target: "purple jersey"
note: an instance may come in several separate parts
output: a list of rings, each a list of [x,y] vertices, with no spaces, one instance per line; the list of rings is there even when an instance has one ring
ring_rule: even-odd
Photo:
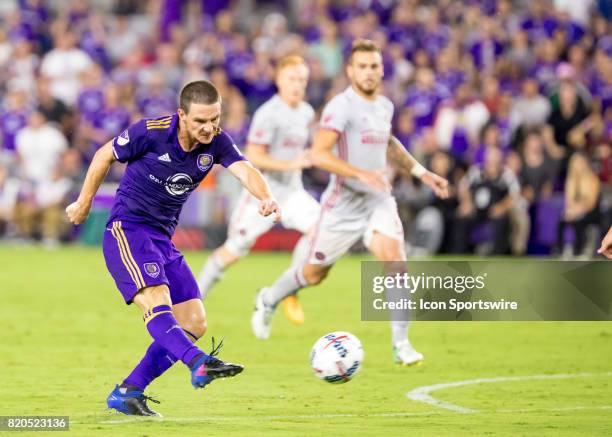
[[[432,89],[425,90],[414,87],[408,90],[405,106],[411,108],[413,112],[416,126],[418,131],[425,127],[433,125],[436,111],[440,103],[444,100],[450,97],[450,93],[444,88],[437,83]]]
[[[183,204],[212,168],[214,163],[227,167],[235,162],[245,159],[235,145],[232,138],[224,132],[214,137],[210,144],[200,144],[191,152],[184,152],[178,141],[178,114],[162,118],[141,120],[124,131],[112,141],[114,155],[119,162],[128,163],[125,173],[118,188],[108,223],[123,220],[127,222],[139,223],[161,230],[170,237],[174,232]]]
[[[28,115],[25,111],[19,111],[17,112],[7,112],[0,115],[0,130],[2,133],[2,143],[5,150],[15,151],[15,139],[18,132],[27,125]]]
[[[131,115],[129,111],[120,107],[118,108],[102,110],[93,122],[95,127],[103,130],[111,135],[116,132],[120,132],[128,127],[131,119]]]
[[[85,88],[79,93],[77,100],[77,106],[84,118],[90,122],[94,121],[99,113],[104,108],[104,95],[102,90],[97,88]]]
[[[465,73],[459,70],[454,69],[450,69],[445,72],[438,72],[436,76],[436,83],[441,87],[447,89],[450,93],[454,93],[457,87],[462,84],[465,80]]]
[[[162,114],[170,112],[177,107],[176,99],[174,93],[169,90],[165,90],[157,93],[144,91],[140,92],[136,95],[136,104],[140,112],[144,117],[149,118],[159,117]]]
[[[498,41],[493,39],[488,40],[484,39],[475,42],[470,46],[469,51],[472,57],[474,63],[477,68],[480,69],[487,67],[492,67],[498,57],[502,54],[503,50],[502,44]]]

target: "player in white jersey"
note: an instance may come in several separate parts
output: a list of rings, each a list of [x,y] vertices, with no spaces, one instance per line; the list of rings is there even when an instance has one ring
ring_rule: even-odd
[[[304,263],[308,256],[308,240],[306,236],[316,222],[320,209],[318,202],[304,190],[301,177],[302,169],[311,166],[310,151],[306,150],[315,113],[312,107],[303,100],[308,78],[308,68],[300,56],[289,56],[280,60],[277,69],[277,82],[278,93],[266,102],[256,111],[248,134],[246,154],[251,163],[262,171],[283,212],[281,222],[284,227],[297,230],[304,234],[295,247],[293,255],[293,263]],[[204,300],[221,276],[222,272],[248,253],[258,237],[273,227],[274,221],[259,215],[257,200],[244,189],[230,220],[227,241],[209,257],[199,276],[199,285]],[[304,315],[295,295],[289,295],[284,301],[285,312],[289,320],[297,324],[303,323]]]
[[[258,293],[252,323],[254,334],[261,339],[267,339],[270,334],[272,317],[276,305],[286,296],[302,288],[320,283],[327,275],[333,264],[360,238],[379,261],[400,261],[399,265],[405,268],[404,235],[395,200],[390,193],[390,185],[384,173],[387,167],[387,158],[393,162],[400,172],[417,177],[440,197],[448,197],[446,180],[428,171],[415,160],[391,133],[393,106],[389,100],[378,94],[383,75],[381,50],[370,40],[355,40],[346,69],[351,85],[327,104],[323,112],[319,129],[312,146],[313,164],[333,174],[330,183],[321,200],[322,207],[319,219],[311,240],[310,257],[304,265],[294,265],[284,272],[272,286],[263,289]],[[410,345],[407,333],[409,321],[394,319],[391,323],[394,358],[396,362],[407,365],[419,363],[424,357]]]

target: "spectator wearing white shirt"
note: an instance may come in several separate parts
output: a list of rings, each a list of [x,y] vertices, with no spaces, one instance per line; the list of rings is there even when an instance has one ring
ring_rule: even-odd
[[[538,85],[537,81],[533,78],[527,78],[522,84],[521,95],[516,98],[512,107],[512,113],[511,118],[516,128],[520,127],[529,128],[544,124],[551,112],[551,105],[549,99],[539,94]]]
[[[76,39],[72,32],[67,32],[57,33],[55,41],[55,48],[46,54],[43,59],[41,65],[41,74],[50,79],[51,92],[53,96],[61,100],[67,105],[72,106],[76,101],[81,85],[79,77],[84,71],[88,69],[92,62],[91,58],[83,51],[76,47]]]
[[[67,150],[68,146],[67,140],[61,132],[55,127],[48,123],[44,115],[40,111],[35,111],[29,116],[28,125],[18,132],[16,139],[16,149],[20,162],[20,166],[22,177],[35,183],[45,182],[49,176],[60,161],[62,154]]]
[[[29,239],[33,238],[38,223],[42,226],[40,230],[45,246],[52,247],[56,245],[64,226],[62,211],[64,200],[70,189],[70,180],[65,178],[60,171],[62,156],[68,148],[67,140],[58,129],[48,123],[44,115],[38,111],[31,113],[27,126],[18,132],[16,139],[16,147],[20,164],[20,171],[23,183],[19,199],[15,208],[15,221],[22,237]]]

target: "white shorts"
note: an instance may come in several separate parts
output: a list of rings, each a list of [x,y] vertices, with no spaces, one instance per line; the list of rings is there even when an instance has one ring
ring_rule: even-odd
[[[404,241],[404,233],[402,224],[398,214],[396,200],[390,195],[378,195],[356,192],[344,186],[326,190],[321,200],[321,213],[310,243],[311,248],[309,264],[330,265],[334,263],[340,258],[362,237],[365,247],[369,247],[374,232],[379,232],[384,235],[402,242]]]
[[[245,189],[241,194],[236,207],[231,217],[228,232],[228,238],[224,245],[227,250],[236,255],[243,256],[247,254],[259,236],[271,229],[275,225],[273,216],[265,217],[261,216],[258,211],[259,201]],[[281,210],[281,223],[285,228],[294,229],[304,234],[308,233],[314,226],[319,215],[320,205],[311,195],[302,188],[295,190],[283,192],[274,191]]]

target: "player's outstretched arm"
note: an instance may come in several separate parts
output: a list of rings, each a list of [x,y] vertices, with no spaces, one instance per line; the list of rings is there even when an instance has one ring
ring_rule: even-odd
[[[603,255],[610,259],[612,259],[612,226],[611,226],[608,232],[601,242],[601,246],[598,250],[598,253]]]
[[[241,183],[244,187],[260,201],[259,209],[260,215],[267,216],[273,213],[275,222],[281,221],[281,212],[277,202],[272,194],[266,181],[260,172],[248,161],[236,161],[227,168]]]
[[[339,133],[333,130],[325,129],[319,129],[315,137],[312,148],[312,159],[313,165],[327,171],[341,176],[355,178],[360,180],[367,185],[375,189],[382,191],[390,191],[390,185],[383,173],[374,172],[362,169],[351,165],[346,161],[334,155],[333,148],[339,138]]]
[[[256,167],[261,170],[276,171],[291,171],[311,167],[312,163],[309,150],[303,151],[291,160],[283,160],[275,158],[268,153],[267,146],[259,144],[248,143],[246,147],[245,154],[248,160]]]
[[[438,197],[445,199],[449,197],[448,188],[448,181],[432,172],[429,171],[424,167],[407,151],[396,137],[391,136],[389,140],[388,157],[390,161],[396,163],[399,171],[405,176],[413,176],[421,180],[425,185],[430,187]]]
[[[78,225],[87,219],[92,203],[94,197],[98,189],[105,177],[115,159],[112,147],[112,142],[108,142],[97,151],[88,169],[80,194],[76,201],[69,205],[66,209],[66,213],[69,220],[73,223]]]

